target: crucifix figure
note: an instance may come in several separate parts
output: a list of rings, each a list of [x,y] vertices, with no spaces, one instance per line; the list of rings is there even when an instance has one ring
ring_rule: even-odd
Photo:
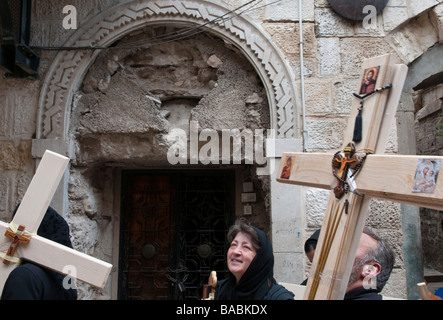
[[[10,246],[6,253],[6,256],[3,261],[4,264],[9,264],[17,248],[17,247],[20,243],[24,244],[28,244],[30,240],[30,237],[28,236],[23,235],[23,234],[25,230],[25,226],[21,225],[17,228],[17,231],[15,232],[10,229],[6,231],[5,236],[6,237],[11,239],[12,241]]]
[[[415,156],[383,155],[390,128],[393,122],[407,72],[407,66],[393,63],[391,55],[385,55],[363,61],[360,82],[357,89],[347,128],[344,134],[343,147],[336,154],[318,153],[283,153],[277,180],[280,182],[327,189],[331,191],[310,273],[304,295],[304,299],[342,299],[345,293],[358,245],[367,215],[370,198],[373,197],[441,210],[443,210],[443,178],[438,179],[438,174],[443,157],[431,156]],[[368,90],[365,81],[367,73],[371,73],[372,87]],[[287,163],[292,164],[288,172]],[[365,99],[363,108],[362,99]]]
[[[82,281],[99,288],[104,287],[112,267],[110,264],[39,236],[36,233],[52,198],[69,162],[68,158],[47,150],[44,155],[12,221],[8,224],[0,221],[0,257],[3,261],[0,265],[0,293],[2,292],[5,283],[11,271],[15,268],[22,258],[57,272]]]

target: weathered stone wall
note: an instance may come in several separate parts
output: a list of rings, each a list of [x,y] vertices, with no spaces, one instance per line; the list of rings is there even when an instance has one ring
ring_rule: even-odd
[[[443,85],[439,84],[429,88],[417,91],[415,95],[415,106],[417,110],[415,127],[417,140],[417,154],[438,155],[443,155],[443,131],[441,126],[443,119],[442,113],[443,105]],[[422,237],[422,243],[425,267],[443,272],[443,260],[441,256],[435,252],[443,252],[443,216],[441,211],[421,208],[420,213]],[[441,178],[441,171],[438,177]]]
[[[13,210],[17,204],[17,201],[22,198],[31,179],[34,173],[35,163],[31,156],[32,139],[36,126],[36,103],[35,99],[38,94],[38,81],[34,80],[17,80],[13,79],[9,80],[2,78],[0,81],[0,105],[2,111],[0,117],[1,128],[0,137],[0,214],[1,219],[9,222]]]

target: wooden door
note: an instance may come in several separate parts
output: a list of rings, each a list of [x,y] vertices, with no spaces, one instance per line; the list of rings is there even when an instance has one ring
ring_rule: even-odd
[[[169,281],[166,276],[166,270],[169,265],[170,257],[173,252],[173,215],[171,215],[173,192],[170,175],[137,174],[129,174],[124,177],[124,204],[121,231],[121,263],[122,263],[120,276],[119,297],[125,299],[140,299],[144,300],[165,299],[169,298]]]
[[[225,239],[226,233],[234,217],[234,173],[228,170],[212,171],[202,171],[191,170],[182,172],[160,172],[146,171],[142,172],[132,171],[124,172],[122,179],[122,207],[119,278],[119,299],[140,299],[144,300],[177,299],[198,299],[201,294],[201,286],[206,282],[210,272],[215,269],[221,277],[227,272],[225,258],[227,248]]]

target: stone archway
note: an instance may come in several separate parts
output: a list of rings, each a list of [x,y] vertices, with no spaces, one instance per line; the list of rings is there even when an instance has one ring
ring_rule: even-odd
[[[72,37],[65,42],[64,47],[78,47],[93,48],[108,47],[114,42],[130,32],[153,23],[183,23],[192,24],[217,35],[234,45],[248,58],[261,78],[267,90],[271,117],[271,128],[276,129],[278,138],[299,138],[298,116],[296,111],[297,95],[294,84],[292,73],[279,51],[266,35],[250,21],[241,15],[231,14],[229,10],[212,2],[192,0],[184,2],[165,0],[155,1],[134,1],[122,4],[105,11],[84,24]],[[38,126],[36,134],[37,139],[68,139],[69,117],[74,92],[78,89],[86,72],[101,50],[80,50],[60,51],[54,59],[45,77],[40,95],[38,111]]]
[[[60,153],[69,154],[71,158],[75,158],[74,143],[70,130],[73,126],[71,122],[72,110],[78,102],[76,94],[85,80],[85,76],[103,51],[129,34],[150,26],[167,25],[196,28],[222,39],[248,60],[263,84],[269,109],[269,128],[275,129],[278,146],[294,148],[294,142],[300,140],[298,115],[296,106],[298,99],[291,70],[279,51],[266,34],[245,17],[231,13],[228,9],[208,1],[191,0],[184,2],[169,0],[133,1],[116,6],[99,14],[86,23],[65,42],[64,46],[85,49],[60,51],[50,65],[44,79],[39,101],[36,138],[33,142],[34,156],[38,157],[42,150],[47,148]],[[113,233],[111,223],[105,222],[113,220],[111,216],[95,217],[96,211],[113,212],[112,204],[96,204],[92,195],[96,192],[93,186],[77,178],[90,169],[86,166],[66,174],[64,182],[56,198],[59,212],[67,212],[66,208],[70,205],[70,211],[84,211],[90,219],[82,218],[73,224],[79,226],[88,223],[88,232],[82,241],[87,240],[86,250],[94,250],[95,245],[100,237],[109,238]],[[297,239],[287,240],[295,237],[292,229],[276,234],[273,229],[278,230],[298,213],[300,206],[298,202],[289,209],[278,197],[287,192],[275,184],[275,179],[271,178],[270,188],[280,195],[270,197],[272,219],[273,241],[284,245],[275,246],[276,258],[276,265],[287,265],[289,260],[294,260],[283,242],[296,243]],[[109,179],[112,169],[102,166],[99,173],[95,178],[103,182],[103,178]],[[112,257],[112,251],[108,247],[106,252],[98,252],[99,257]],[[75,204],[68,202],[68,187],[70,198],[75,197],[79,200]],[[105,187],[107,193],[112,194],[112,187]],[[95,225],[97,219],[101,219],[100,226]],[[291,270],[287,280],[296,272]],[[171,104],[171,108],[175,108],[176,101]],[[279,154],[267,154],[278,158]],[[290,197],[295,198],[292,191]]]

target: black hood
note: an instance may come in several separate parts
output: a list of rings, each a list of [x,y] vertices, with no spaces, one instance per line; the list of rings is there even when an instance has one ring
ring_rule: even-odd
[[[63,217],[58,214],[52,207],[48,207],[48,208],[37,231],[37,235],[58,243],[70,248],[72,248],[72,244],[70,238],[70,230],[69,226]],[[44,268],[47,273],[53,280],[59,288],[60,293],[64,295],[66,299],[73,300],[77,299],[77,290],[70,288],[66,289],[63,287],[63,283],[65,276],[54,271]],[[19,204],[14,211],[13,218],[18,209]],[[32,263],[27,261],[23,263]]]

